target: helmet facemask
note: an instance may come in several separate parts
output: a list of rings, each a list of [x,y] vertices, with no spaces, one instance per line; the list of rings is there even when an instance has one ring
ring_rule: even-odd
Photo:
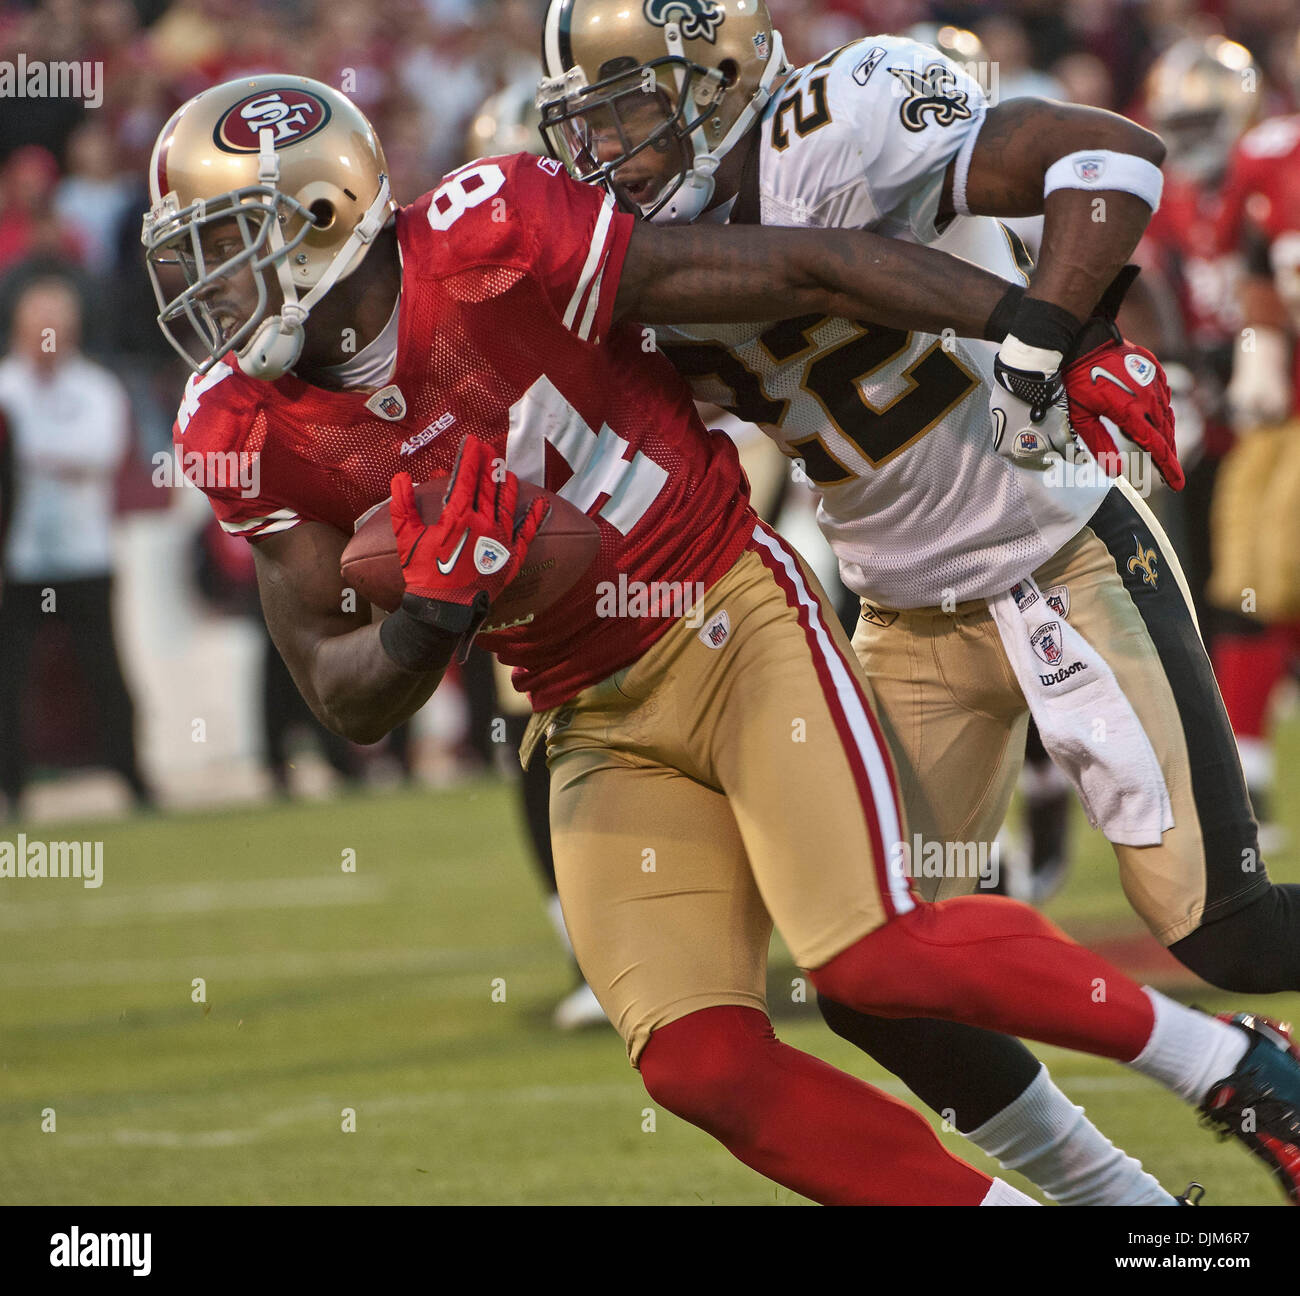
[[[713,114],[726,85],[722,74],[676,56],[666,56],[640,66],[629,60],[614,60],[614,71],[588,86],[579,68],[553,82],[544,81],[539,95],[543,134],[550,150],[576,180],[603,185],[627,209],[651,219],[663,212],[679,192],[696,178],[697,154],[705,151],[701,129]],[[626,183],[628,163],[648,152],[653,160],[671,153],[677,165],[675,173],[655,189],[632,197]]]
[[[177,210],[165,201],[145,218],[146,263],[160,311],[157,321],[171,345],[198,373],[206,372],[222,354],[243,349],[271,307],[283,305],[284,292],[275,293],[267,281],[267,271],[277,270],[316,224],[311,214],[296,201],[269,185],[247,186]],[[251,275],[257,299],[245,317],[219,324],[212,304],[213,289],[224,282],[236,283],[244,275]],[[286,242],[282,229],[291,222],[298,227]]]
[[[678,25],[669,22],[664,32],[668,54],[639,64],[634,58],[614,58],[601,65],[599,79],[591,84],[580,65],[540,83],[537,102],[542,114],[541,130],[552,156],[561,161],[576,180],[603,185],[626,209],[662,223],[686,223],[697,219],[713,199],[716,169],[727,153],[742,139],[769,101],[773,83],[785,67],[779,34],[772,32],[770,56],[758,88],[721,138],[710,145],[708,135],[721,129],[718,123],[738,68],[728,76],[726,63],[709,68],[684,56]],[[677,172],[653,191],[630,195],[624,177],[616,175],[647,150],[676,151]],[[617,155],[601,160],[600,153],[617,143]]]
[[[280,188],[281,171],[272,128],[263,126],[257,132],[257,181],[211,197],[198,198],[182,209],[174,191],[158,196],[144,219],[142,235],[150,277],[160,308],[158,322],[168,340],[193,369],[204,374],[226,353],[236,351],[242,371],[251,377],[273,382],[294,366],[302,351],[309,312],[336,282],[353,272],[385,223],[392,205],[387,172],[379,170],[376,196],[328,261],[313,268],[303,243],[314,231],[328,231],[336,219],[334,204],[322,197],[306,205]],[[251,275],[256,297],[250,309],[223,327],[216,316],[226,313],[214,289],[227,281],[233,294],[243,275]],[[184,318],[192,337],[178,337],[172,326]],[[279,290],[277,303],[265,277],[273,269]],[[297,282],[289,260],[303,263]],[[295,190],[308,198],[313,186]],[[163,281],[169,277],[177,291],[171,292]],[[166,130],[155,147],[155,157],[164,142]]]

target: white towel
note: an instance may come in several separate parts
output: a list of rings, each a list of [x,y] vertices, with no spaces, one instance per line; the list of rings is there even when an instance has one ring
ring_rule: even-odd
[[[1100,827],[1112,843],[1136,847],[1160,844],[1163,832],[1174,826],[1173,812],[1163,773],[1146,732],[1106,661],[1066,619],[1065,613],[1050,605],[1032,578],[1027,578],[988,603],[1007,654],[1049,754],[1073,784],[1094,827]]]

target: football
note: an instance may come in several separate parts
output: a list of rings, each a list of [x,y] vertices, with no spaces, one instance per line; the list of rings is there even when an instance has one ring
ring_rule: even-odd
[[[600,544],[597,524],[565,499],[530,482],[521,480],[515,520],[521,519],[535,500],[543,496],[551,506],[530,546],[519,573],[494,604],[480,633],[488,634],[528,623],[566,593],[594,563]],[[404,591],[404,580],[397,554],[388,498],[366,511],[354,524],[354,535],[341,556],[340,571],[344,584],[375,606],[391,613],[399,607]],[[440,516],[450,478],[440,477],[414,486],[415,500],[423,520],[431,525]]]

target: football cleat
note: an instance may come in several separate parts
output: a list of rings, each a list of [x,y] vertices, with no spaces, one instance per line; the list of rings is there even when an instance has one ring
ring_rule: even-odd
[[[1300,1205],[1300,1050],[1290,1041],[1289,1026],[1251,1013],[1220,1014],[1218,1018],[1244,1031],[1252,1041],[1235,1071],[1212,1087],[1200,1109],[1204,1123],[1218,1130],[1223,1138],[1235,1137],[1268,1166],[1292,1204]]]

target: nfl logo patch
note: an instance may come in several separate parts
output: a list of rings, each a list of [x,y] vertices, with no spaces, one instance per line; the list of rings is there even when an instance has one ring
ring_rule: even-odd
[[[1130,376],[1142,387],[1146,387],[1153,381],[1155,374],[1155,365],[1136,353],[1131,353],[1125,357],[1125,367]]]
[[[383,418],[393,422],[405,418],[407,408],[403,395],[396,385],[390,384],[377,392],[366,401],[366,407]]]
[[[1042,438],[1035,432],[1024,430],[1017,435],[1016,446],[1019,455],[1035,455],[1041,452],[1043,448]]]
[[[1068,586],[1061,585],[1051,587],[1043,592],[1044,598],[1049,607],[1063,619],[1068,618],[1069,604],[1069,595]]]
[[[1052,621],[1040,626],[1031,637],[1031,644],[1035,652],[1046,664],[1054,666],[1061,661],[1063,654],[1061,643],[1061,630],[1059,622]]]
[[[1087,158],[1074,163],[1074,168],[1079,178],[1088,184],[1095,184],[1100,178],[1104,168],[1102,161],[1096,158]]]
[[[1031,589],[1027,588],[1023,583],[1016,583],[1010,591],[1018,609],[1022,611],[1036,603],[1039,596]]]
[[[723,609],[713,617],[703,628],[698,636],[701,642],[711,649],[717,650],[722,648],[728,640],[730,633],[730,623],[728,613]]]
[[[755,33],[752,39],[756,54],[758,58],[765,60],[769,57],[770,49],[769,41],[766,33]]]

